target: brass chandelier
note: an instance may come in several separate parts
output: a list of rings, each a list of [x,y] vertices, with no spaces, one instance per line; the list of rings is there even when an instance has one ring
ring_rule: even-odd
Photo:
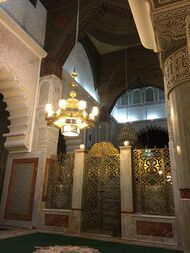
[[[79,136],[80,134],[80,129],[87,128],[85,127],[90,128],[94,126],[96,116],[97,116],[99,111],[97,106],[93,106],[91,113],[88,113],[86,109],[87,105],[86,101],[84,100],[79,100],[76,98],[77,94],[76,89],[77,84],[75,80],[77,76],[77,74],[75,71],[76,60],[76,56],[75,54],[75,59],[74,70],[71,74],[71,75],[74,80],[70,83],[71,89],[68,99],[61,99],[59,102],[58,109],[54,112],[52,104],[46,104],[45,112],[46,111],[45,117],[48,126],[53,126],[61,129],[61,133],[65,136]],[[76,27],[75,53],[76,51],[77,43],[78,39],[79,19],[79,17],[80,1],[78,0],[77,20]]]
[[[72,89],[69,94],[71,96],[67,99],[61,99],[59,102],[59,107],[54,113],[52,106],[52,104],[46,104],[46,112],[45,117],[47,121],[47,125],[56,127],[61,128],[61,133],[65,136],[78,136],[80,133],[80,129],[93,127],[94,123],[95,123],[95,119],[98,114],[98,107],[94,106],[91,113],[86,112],[86,107],[87,105],[85,100],[80,100],[76,99],[77,93],[74,89],[76,87],[76,82],[71,82],[71,84],[70,84],[73,89]],[[73,78],[76,78],[77,74],[76,72],[73,72],[72,75]]]

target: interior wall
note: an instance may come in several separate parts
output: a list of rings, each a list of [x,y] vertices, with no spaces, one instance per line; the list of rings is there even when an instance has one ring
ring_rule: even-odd
[[[0,8],[1,8],[7,12],[28,34],[42,46],[44,45],[46,29],[46,27],[47,11],[46,10],[42,3],[38,0],[36,6],[32,5],[32,3],[28,0],[7,0],[7,1],[0,4]]]
[[[74,47],[71,52],[64,65],[63,67],[64,71],[65,69],[70,75],[73,70],[73,68],[76,60],[76,72],[78,73],[78,77],[76,79],[79,84],[97,101],[99,101],[99,98],[97,90],[95,90],[94,84],[93,75],[89,60],[84,48],[81,43],[77,43],[77,47]]]

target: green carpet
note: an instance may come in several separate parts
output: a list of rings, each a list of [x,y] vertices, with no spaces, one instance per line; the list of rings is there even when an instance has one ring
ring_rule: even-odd
[[[70,245],[87,246],[98,249],[102,253],[182,253],[182,251],[164,249],[156,248],[152,248],[132,245],[101,241],[88,239],[58,235],[53,234],[41,233],[35,233],[33,234],[0,240],[0,253],[30,253],[34,251],[36,246]]]
[[[0,231],[2,231],[9,230],[9,228],[0,227]]]

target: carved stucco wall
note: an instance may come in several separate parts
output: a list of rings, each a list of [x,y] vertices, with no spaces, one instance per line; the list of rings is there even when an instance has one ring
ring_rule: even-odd
[[[188,15],[186,19],[187,27],[187,42],[188,50],[189,56],[190,54],[190,14],[189,17]]]
[[[22,132],[22,135],[24,135],[24,140],[22,140],[22,143],[18,143],[18,135],[12,139],[12,143],[9,143],[10,148],[9,149],[13,152],[17,152],[30,151],[32,142],[33,134],[33,129],[36,99],[39,75],[40,66],[41,62],[41,58],[45,56],[45,52],[40,48],[36,42],[31,39],[20,26],[17,25],[7,13],[0,9],[0,36],[1,40],[0,61],[2,69],[2,76],[1,82],[11,80],[17,80],[18,87],[15,86],[11,93],[5,89],[1,92],[4,95],[6,103],[15,109],[20,104],[21,108],[20,109],[24,110],[24,115],[28,118],[19,119],[19,122],[15,123],[14,122],[14,126],[19,125],[21,122],[25,124],[26,128],[14,129],[14,133]],[[15,112],[9,115],[12,117],[16,117]],[[7,108],[9,112],[13,109],[8,108]],[[12,123],[15,119],[12,118]],[[20,103],[17,103],[17,99]],[[12,127],[10,124],[10,128]]]
[[[56,111],[58,103],[61,98],[62,90],[62,84],[60,79],[53,75],[49,75],[51,76],[45,76],[40,79],[39,86],[39,92],[37,102],[37,107],[35,125],[35,134],[33,144],[33,150],[38,151],[42,151],[49,156],[54,155],[57,153],[57,145],[59,132],[58,129],[53,127],[47,126],[47,122],[45,120],[45,107],[46,103],[51,103],[53,107],[54,110]]]

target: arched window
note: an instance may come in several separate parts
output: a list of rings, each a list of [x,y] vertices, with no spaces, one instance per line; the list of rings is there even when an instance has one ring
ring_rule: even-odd
[[[165,101],[165,95],[163,90],[159,89],[159,100],[161,101]]]
[[[121,106],[128,105],[128,92],[126,92],[121,96],[120,103]]]
[[[154,92],[153,88],[147,88],[145,91],[145,101],[149,103],[152,102],[154,102],[155,99]]]
[[[133,99],[133,104],[141,104],[142,103],[142,99],[141,92],[140,90],[134,90],[133,93],[132,97]]]

